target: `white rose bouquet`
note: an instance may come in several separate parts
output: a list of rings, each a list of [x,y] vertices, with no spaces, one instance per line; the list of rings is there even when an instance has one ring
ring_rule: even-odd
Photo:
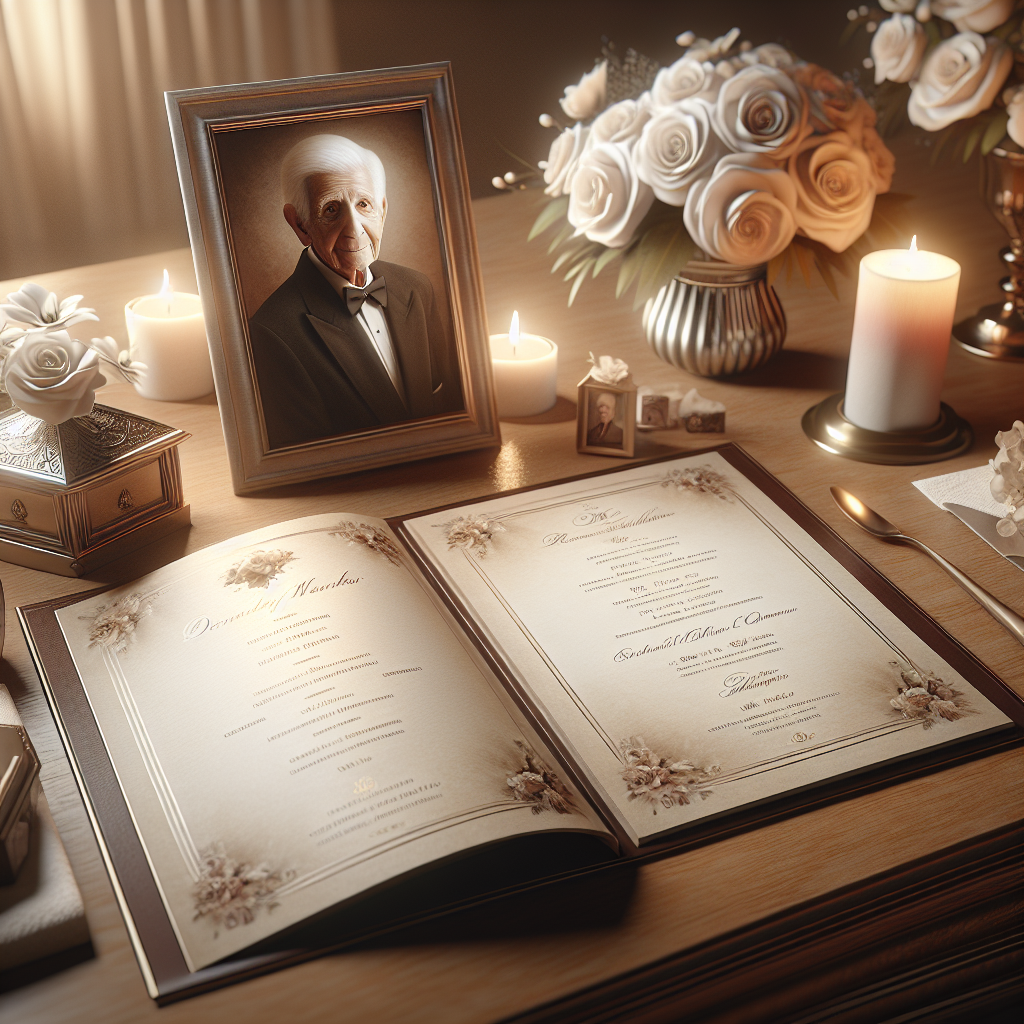
[[[617,295],[637,281],[635,304],[639,307],[693,259],[717,260],[737,265],[768,264],[769,283],[783,270],[798,268],[809,285],[814,270],[836,295],[834,270],[846,276],[856,265],[846,252],[867,233],[898,235],[890,214],[906,197],[887,195],[888,204],[877,200],[890,189],[895,161],[876,131],[876,113],[852,84],[774,44],[755,47],[734,30],[715,40],[699,39],[690,31],[677,37],[683,56],[666,68],[630,49],[622,60],[609,45],[594,69],[566,89],[560,104],[569,124],[543,113],[540,124],[559,131],[539,169],[493,179],[497,189],[521,188],[541,180],[548,199],[529,236],[556,229],[548,251],[559,250],[553,270],[565,269],[570,305],[585,279],[597,275],[617,257],[620,261]]]
[[[108,383],[108,374],[134,383],[146,369],[143,364],[131,362],[127,353],[119,353],[116,341],[109,336],[84,342],[72,338],[67,328],[81,322],[99,320],[93,309],[77,306],[83,296],[77,295],[58,302],[57,295],[30,281],[0,305],[0,391],[7,393],[13,404],[27,414],[54,426],[76,416],[88,415],[94,404],[96,389]]]
[[[873,73],[880,128],[886,133],[905,118],[918,128],[936,134],[935,155],[952,143],[951,150],[959,151],[965,161],[977,150],[983,155],[1009,140],[1024,147],[1024,4],[1016,0],[879,0],[880,7],[863,5],[848,12],[847,38],[863,28],[871,35],[870,56],[864,63]]]

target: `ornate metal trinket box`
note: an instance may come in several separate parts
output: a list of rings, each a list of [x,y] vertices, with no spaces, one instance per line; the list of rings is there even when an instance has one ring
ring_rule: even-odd
[[[95,405],[91,413],[52,426],[13,407],[0,414],[0,559],[64,576],[79,576],[190,524],[190,509],[184,503],[177,446],[190,434],[119,409]]]

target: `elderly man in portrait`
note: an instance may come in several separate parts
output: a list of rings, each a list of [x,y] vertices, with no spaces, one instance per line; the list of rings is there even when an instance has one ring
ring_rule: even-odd
[[[249,321],[253,359],[271,449],[463,409],[455,342],[443,327],[429,278],[409,268],[377,260],[387,211],[385,171],[376,154],[339,135],[316,135],[299,142],[285,156],[281,171],[285,219],[305,247],[291,276],[267,298]]]
[[[595,405],[598,421],[594,426],[589,429],[587,436],[587,445],[622,448],[623,442],[623,429],[613,422],[617,401],[616,395],[608,392],[603,392],[597,396]]]

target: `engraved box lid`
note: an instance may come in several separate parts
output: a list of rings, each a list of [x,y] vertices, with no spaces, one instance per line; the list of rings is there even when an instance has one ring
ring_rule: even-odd
[[[0,415],[0,480],[9,484],[30,483],[34,490],[65,491],[82,487],[98,477],[121,471],[141,459],[152,457],[190,437],[189,433],[132,413],[97,404],[87,416],[76,417],[54,426],[14,408]]]

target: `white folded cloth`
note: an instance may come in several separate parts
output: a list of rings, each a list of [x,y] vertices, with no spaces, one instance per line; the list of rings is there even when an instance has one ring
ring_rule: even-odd
[[[14,883],[0,887],[0,971],[5,971],[88,942],[89,935],[83,902],[69,862],[53,821],[44,795],[40,792],[31,834],[29,853]],[[0,724],[23,725],[7,689],[0,683]]]
[[[962,471],[913,481],[913,485],[940,508],[945,501],[963,505],[1002,518],[1007,514],[1006,506],[995,501],[988,486],[993,474],[989,464]]]

